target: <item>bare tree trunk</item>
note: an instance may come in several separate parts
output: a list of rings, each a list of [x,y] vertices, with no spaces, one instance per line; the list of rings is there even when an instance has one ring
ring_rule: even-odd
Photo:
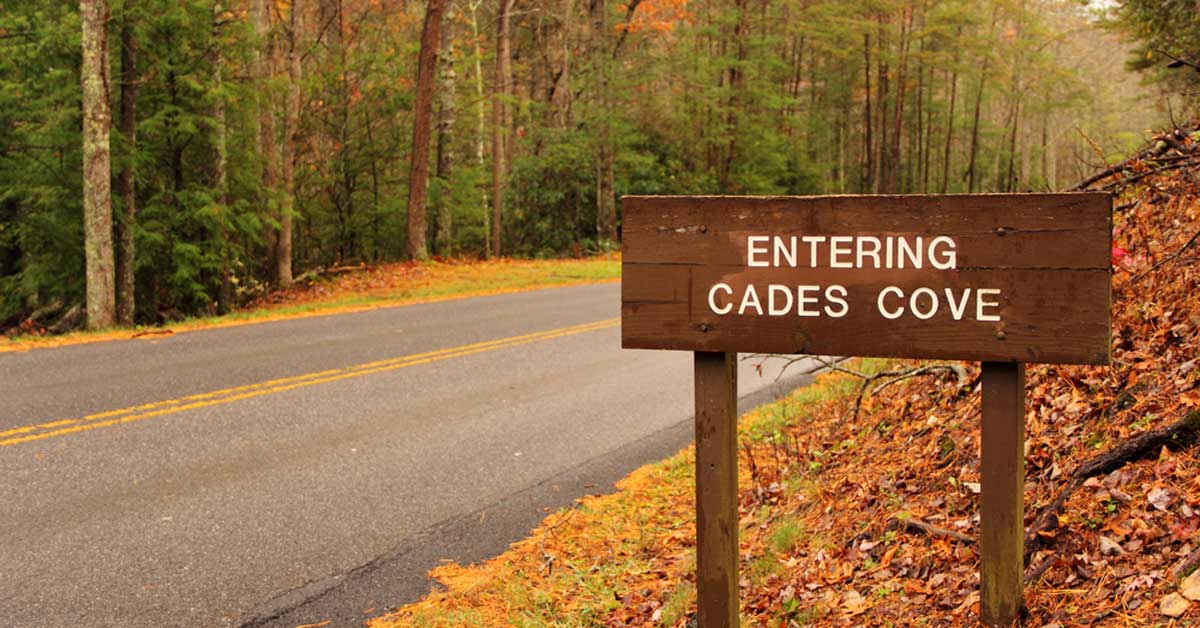
[[[210,59],[213,84],[217,95],[213,101],[211,113],[213,142],[213,170],[212,175],[216,202],[223,215],[228,209],[227,158],[228,158],[227,137],[226,106],[222,88],[224,63],[218,25],[224,10],[220,0],[213,2],[213,33],[214,43],[210,52]],[[217,301],[218,313],[225,314],[233,309],[233,290],[231,252],[233,246],[223,218],[221,222],[221,283],[218,290]]]
[[[988,70],[992,55],[986,52],[980,71],[979,84],[975,102],[969,162],[967,174],[968,182],[968,193],[974,193],[976,188],[977,174],[977,157],[982,98]],[[989,40],[994,33],[999,11],[999,4],[993,11]]]
[[[436,77],[438,54],[441,38],[441,28],[446,0],[431,0],[427,6],[422,33],[418,64],[410,169],[407,224],[408,228],[408,258],[415,260],[428,259],[426,207],[429,172],[429,149],[431,130],[433,93]]]
[[[909,36],[912,24],[912,13],[905,9],[902,13],[900,20],[899,64],[896,81],[894,112],[892,134],[887,160],[888,166],[885,192],[894,193],[900,192],[899,181],[904,121],[903,117],[906,92],[907,69],[909,49],[911,40]]]
[[[863,123],[864,133],[863,160],[864,158],[862,192],[871,192],[874,188],[874,180],[875,176],[873,154],[873,122],[871,88],[871,73],[870,34],[864,34],[864,68],[865,90],[864,117]]]
[[[296,195],[295,166],[299,128],[301,91],[301,41],[304,25],[304,11],[307,3],[303,0],[292,0],[288,40],[288,90],[286,98],[281,169],[283,189],[280,200],[280,225],[276,256],[276,274],[280,287],[287,288],[292,282],[293,249],[292,242]]]
[[[262,198],[264,202],[263,212],[268,222],[277,215],[277,191],[278,182],[276,125],[273,99],[269,91],[263,92],[260,87],[256,92],[258,115],[258,139],[260,159],[262,163]],[[251,17],[260,48],[255,53],[255,73],[260,86],[266,86],[274,76],[275,46],[269,0],[254,0]],[[270,225],[263,229],[267,246],[267,266],[272,275],[276,275],[277,263],[278,230]]]
[[[744,65],[746,58],[746,41],[748,34],[748,0],[737,0],[736,5],[738,14],[733,33],[733,42],[736,48],[736,61],[728,70],[728,83],[730,87],[730,96],[727,102],[725,126],[728,134],[727,147],[718,171],[718,180],[723,193],[730,193],[731,177],[732,170],[739,148],[737,142],[739,117],[746,104],[742,96],[745,74]],[[815,85],[811,92],[815,96]]]
[[[442,27],[440,50],[438,65],[440,89],[438,96],[439,103],[438,112],[437,169],[436,176],[443,184],[438,207],[438,221],[435,241],[438,254],[442,256],[449,256],[453,254],[453,223],[451,196],[449,184],[455,159],[453,147],[453,128],[456,117],[455,97],[456,87],[456,76],[453,57],[454,33],[454,8],[452,3],[447,9]]]
[[[510,53],[509,44],[509,13],[513,0],[499,0],[497,19],[497,51],[493,91],[492,178],[493,211],[491,228],[492,242],[492,255],[498,258],[501,254],[501,245],[504,181],[506,174],[506,142],[507,128],[505,128],[507,103],[510,91],[509,62]]]
[[[477,129],[475,141],[476,161],[481,169],[485,166],[484,145],[486,135],[485,94],[482,70],[482,50],[481,50],[477,16],[477,10],[481,0],[474,0],[470,5],[471,15],[472,37],[474,44],[474,53],[477,125]],[[481,203],[484,238],[483,256],[487,258],[491,256],[491,232],[487,189],[481,189]]]
[[[83,173],[83,201],[86,274],[86,294],[87,326],[92,329],[112,326],[115,321],[115,279],[111,198],[110,132],[112,123],[109,99],[110,92],[107,33],[108,7],[106,0],[80,0],[82,39]]]
[[[134,178],[134,167],[137,151],[137,124],[136,109],[139,79],[137,64],[138,43],[134,33],[130,8],[134,3],[128,3],[121,33],[121,111],[119,125],[120,133],[124,137],[127,155],[117,180],[117,193],[121,200],[122,217],[117,223],[118,238],[116,274],[117,323],[128,326],[133,324],[135,305],[135,248],[136,204]]]
[[[876,184],[874,192],[879,193],[883,192],[889,178],[888,146],[889,133],[888,124],[888,99],[890,87],[889,74],[889,66],[884,57],[885,47],[889,45],[883,15],[877,17],[878,25],[877,50],[877,87],[878,131],[877,154],[876,158],[877,168]]]
[[[987,62],[985,59],[980,77],[980,81],[977,92],[975,101],[969,157],[969,161],[967,173],[968,183],[968,193],[974,193],[976,189],[977,170],[976,163],[978,148],[979,131],[981,112],[981,104],[986,76]]]
[[[558,128],[565,129],[570,125],[573,96],[571,92],[571,38],[574,14],[575,0],[563,0],[561,17],[562,23],[557,33],[558,63],[559,67],[552,89],[552,95],[551,100],[554,106],[555,121]]]
[[[1005,184],[1001,191],[1012,192],[1017,191],[1019,175],[1015,170],[1015,158],[1017,146],[1017,137],[1019,125],[1022,102],[1020,94],[1018,93],[1014,102],[1011,120],[1011,130],[1008,149],[1009,151],[1007,169]]]
[[[617,240],[614,182],[614,149],[611,134],[611,107],[609,91],[610,49],[606,44],[609,33],[607,21],[608,4],[606,0],[593,0],[591,7],[593,30],[591,52],[595,61],[598,74],[598,96],[599,118],[597,132],[596,181],[596,238],[613,241]]]
[[[958,69],[959,54],[956,48],[954,65],[951,71],[950,88],[950,98],[947,116],[946,131],[946,138],[943,157],[943,167],[940,190],[942,194],[947,193],[950,167],[952,155],[951,151],[954,133],[955,110],[957,97]],[[961,34],[961,28],[957,31]]]

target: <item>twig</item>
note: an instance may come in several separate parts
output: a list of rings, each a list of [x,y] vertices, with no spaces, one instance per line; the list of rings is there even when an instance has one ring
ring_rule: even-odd
[[[556,558],[545,550],[545,542],[550,532],[567,522],[574,514],[576,510],[572,509],[556,523],[544,529],[539,544],[539,550],[543,558],[543,563],[538,571],[544,572],[548,575],[552,572],[553,564]]]
[[[1152,273],[1164,265],[1169,263],[1178,258],[1200,239],[1200,231],[1198,231],[1191,236],[1187,242],[1176,251],[1156,263],[1150,268],[1132,277],[1125,282],[1124,286],[1127,287],[1132,285],[1146,276]]]
[[[824,357],[805,354],[796,355],[766,354],[749,354],[741,358],[745,361],[762,358],[762,363],[756,366],[761,376],[761,367],[768,359],[775,358],[786,360],[773,380],[777,382],[792,365],[806,361],[813,361],[818,364],[800,373],[800,375],[810,375],[825,370],[839,370],[844,373],[849,371],[835,365],[848,359],[841,357],[834,357],[832,362]]]
[[[1200,542],[1187,556],[1180,560],[1172,570],[1172,575],[1176,580],[1180,580],[1200,567]]]
[[[1039,580],[1054,562],[1054,557],[1051,555],[1043,558],[1036,566],[1032,565],[1025,570],[1024,577],[1025,584],[1030,584]]]
[[[1156,52],[1172,59],[1172,63],[1168,64],[1168,67],[1175,68],[1185,66],[1190,67],[1200,73],[1200,65],[1191,61],[1177,57],[1158,48]]]
[[[1041,510],[1028,529],[1025,539],[1024,552],[1026,559],[1043,544],[1043,535],[1057,528],[1057,516],[1071,495],[1082,486],[1088,478],[1112,472],[1131,462],[1157,454],[1163,446],[1170,444],[1187,444],[1194,440],[1200,432],[1200,410],[1193,410],[1176,423],[1163,428],[1144,432],[1124,442],[1115,448],[1080,465],[1069,477],[1067,482],[1055,498]]]
[[[935,364],[909,369],[882,371],[868,376],[864,374],[845,371],[863,378],[862,384],[853,406],[846,418],[853,420],[858,417],[863,399],[869,394],[874,394],[896,382],[919,376],[945,372],[954,372],[958,378],[958,383],[961,388],[966,377],[966,371],[957,365],[945,364]],[[879,385],[868,393],[869,386],[876,381],[885,378],[895,378]]]
[[[895,517],[888,521],[887,529],[892,530],[919,532],[932,537],[945,538],[963,543],[972,544],[976,542],[975,538],[959,532],[939,527],[916,519]]]
[[[877,394],[886,388],[899,382],[916,377],[929,374],[943,372],[951,372],[955,374],[959,388],[963,387],[967,380],[967,374],[965,369],[959,365],[951,364],[937,364],[919,368],[911,372],[894,378],[877,386],[872,392],[872,394]]]
[[[1196,159],[1190,159],[1185,161],[1177,161],[1165,164],[1153,169],[1137,173],[1125,178],[1105,185],[1103,189],[1112,190],[1130,185],[1150,176],[1177,169],[1184,168],[1200,164],[1200,160]]]

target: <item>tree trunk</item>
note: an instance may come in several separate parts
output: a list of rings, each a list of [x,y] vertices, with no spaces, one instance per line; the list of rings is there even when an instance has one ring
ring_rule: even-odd
[[[87,327],[93,329],[113,326],[115,319],[115,279],[111,198],[111,171],[109,137],[112,122],[109,101],[109,70],[107,36],[108,6],[106,0],[81,0],[82,55],[83,157],[83,199],[86,281]]]
[[[977,157],[982,99],[991,57],[990,53],[985,51],[985,55],[980,69],[979,84],[976,96],[970,148],[969,163],[967,173],[969,194],[975,192],[977,177]],[[989,33],[989,41],[994,33],[999,11],[999,4],[993,11],[991,26]]]
[[[907,68],[910,43],[909,33],[912,25],[912,13],[906,10],[901,15],[900,23],[899,64],[896,81],[894,112],[892,130],[892,136],[889,147],[887,177],[885,192],[892,193],[900,193],[899,182],[904,122],[903,116],[906,93]]]
[[[746,43],[748,27],[748,0],[738,0],[736,4],[737,12],[737,20],[734,27],[733,40],[736,50],[734,63],[728,70],[728,82],[730,94],[727,102],[725,128],[728,135],[726,150],[718,171],[718,180],[722,193],[731,193],[731,175],[739,147],[737,142],[739,118],[746,104],[743,97],[745,71],[743,66],[746,62]],[[815,84],[811,90],[812,96],[816,93]]]
[[[277,165],[277,147],[274,103],[269,91],[262,91],[272,78],[274,71],[275,43],[271,25],[270,0],[254,0],[251,16],[260,47],[255,54],[255,73],[261,89],[256,90],[258,115],[258,142],[259,154],[262,164],[262,186],[263,212],[269,224],[276,215],[278,170]],[[267,244],[267,265],[272,275],[276,275],[277,265],[278,230],[271,226],[267,226],[264,233]]]
[[[877,170],[875,193],[883,192],[889,178],[888,146],[889,133],[888,124],[888,99],[890,86],[889,75],[889,67],[884,56],[885,48],[889,45],[882,15],[878,16],[877,59],[877,96],[876,101],[878,112],[877,132],[878,137],[876,162]]]
[[[507,131],[505,127],[507,103],[509,92],[509,13],[513,0],[499,0],[497,19],[497,50],[493,91],[492,130],[492,193],[493,199],[491,232],[492,256],[499,257],[501,253],[501,242],[504,186],[506,173],[506,137]]]
[[[941,193],[945,194],[948,190],[948,180],[952,155],[951,151],[954,132],[955,111],[957,95],[959,53],[956,49],[954,65],[951,71],[950,88],[950,98],[947,117],[946,130],[946,138],[943,157],[943,168],[941,182]],[[958,32],[961,34],[961,27]]]
[[[558,71],[556,75],[552,89],[551,101],[554,107],[556,126],[560,129],[567,129],[571,122],[571,112],[573,101],[571,81],[571,38],[574,14],[575,0],[563,0],[561,17],[562,22],[557,34]]]
[[[614,150],[611,135],[611,105],[609,91],[609,48],[606,44],[609,32],[607,21],[608,4],[606,0],[594,0],[591,6],[593,27],[591,53],[594,58],[598,75],[598,97],[599,117],[597,133],[596,180],[596,230],[597,238],[613,241],[617,240],[614,182]]]
[[[967,173],[968,183],[968,193],[974,193],[976,189],[977,169],[977,158],[982,97],[984,90],[984,84],[986,77],[987,61],[985,60],[981,71],[980,80],[975,101],[969,157],[969,161]]]
[[[1013,192],[1017,191],[1019,175],[1015,170],[1015,159],[1017,147],[1017,136],[1019,125],[1022,101],[1019,93],[1017,94],[1011,118],[1011,130],[1008,149],[1009,152],[1005,185],[1002,191]]]
[[[217,307],[219,315],[227,313],[233,309],[233,287],[231,254],[233,246],[226,225],[229,203],[227,177],[227,161],[228,157],[227,138],[226,104],[223,92],[223,70],[224,60],[218,25],[224,10],[219,0],[213,2],[213,36],[214,42],[210,52],[212,82],[216,96],[213,100],[211,114],[212,121],[213,167],[212,177],[216,204],[221,215],[220,224],[221,241],[220,246],[221,272],[221,281],[217,297]]]
[[[438,254],[447,257],[453,254],[453,236],[451,191],[449,186],[455,159],[453,147],[453,128],[456,116],[455,98],[456,86],[456,76],[453,57],[454,33],[454,10],[452,4],[446,11],[441,33],[440,52],[438,62],[440,90],[438,94],[439,105],[438,112],[437,169],[436,176],[443,183],[439,197],[437,230],[435,241]]]
[[[116,274],[117,320],[119,324],[129,326],[133,324],[135,307],[135,248],[136,204],[134,178],[134,169],[137,152],[137,124],[136,109],[139,79],[137,64],[138,43],[134,33],[130,7],[132,3],[127,6],[121,33],[121,111],[119,128],[126,144],[126,158],[117,180],[117,191],[121,201],[122,218],[117,223],[118,240]]]
[[[863,157],[864,161],[863,170],[863,179],[862,192],[871,192],[874,188],[874,180],[875,176],[873,154],[873,118],[872,109],[870,35],[864,33],[864,69],[865,91],[864,116],[863,123],[864,128]]]
[[[428,259],[426,208],[429,173],[429,147],[431,131],[433,93],[437,67],[438,53],[441,40],[441,28],[446,0],[431,0],[427,6],[419,53],[410,168],[408,203],[408,258],[415,260]]]
[[[276,257],[276,274],[280,287],[287,288],[292,282],[293,249],[292,242],[296,194],[295,167],[299,129],[301,91],[301,40],[306,2],[302,0],[292,0],[288,41],[288,90],[286,98],[281,169],[283,190],[280,201],[280,225]]]
[[[469,5],[471,12],[472,40],[474,44],[474,59],[476,98],[477,129],[475,141],[476,161],[482,171],[485,165],[484,145],[486,136],[485,94],[482,70],[482,55],[477,16],[477,10],[481,0],[475,0]],[[487,258],[491,256],[491,233],[488,196],[487,190],[484,186],[481,190],[481,204],[484,241],[483,257]]]

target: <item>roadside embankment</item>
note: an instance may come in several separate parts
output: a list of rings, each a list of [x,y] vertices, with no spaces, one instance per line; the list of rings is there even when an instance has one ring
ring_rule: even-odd
[[[1172,166],[1195,157],[1198,138],[1188,133],[1158,144],[1166,147],[1090,183],[1119,193],[1114,214],[1112,364],[1108,367],[1028,365],[1026,396],[1026,626],[1070,626],[1186,625],[1200,618],[1200,576],[1187,577],[1200,562],[1200,393],[1200,168]],[[739,439],[741,608],[745,626],[967,626],[978,618],[979,442],[980,389],[978,364],[861,360],[837,365],[816,384],[743,417]],[[441,566],[430,574],[439,584],[430,596],[372,624],[376,628],[407,626],[686,626],[695,613],[692,451],[688,451],[630,474],[613,495],[586,497],[574,508],[555,513],[507,552],[478,566]]]

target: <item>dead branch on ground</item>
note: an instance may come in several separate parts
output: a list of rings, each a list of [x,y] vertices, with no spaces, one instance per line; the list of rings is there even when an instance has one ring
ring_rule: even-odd
[[[1113,472],[1129,463],[1158,454],[1162,447],[1167,445],[1186,446],[1191,444],[1200,433],[1200,410],[1192,410],[1176,423],[1162,428],[1147,431],[1127,440],[1116,447],[1080,465],[1069,477],[1065,485],[1051,502],[1043,507],[1026,532],[1024,548],[1026,562],[1032,554],[1043,546],[1045,537],[1057,527],[1057,518],[1066,502],[1089,478]]]

